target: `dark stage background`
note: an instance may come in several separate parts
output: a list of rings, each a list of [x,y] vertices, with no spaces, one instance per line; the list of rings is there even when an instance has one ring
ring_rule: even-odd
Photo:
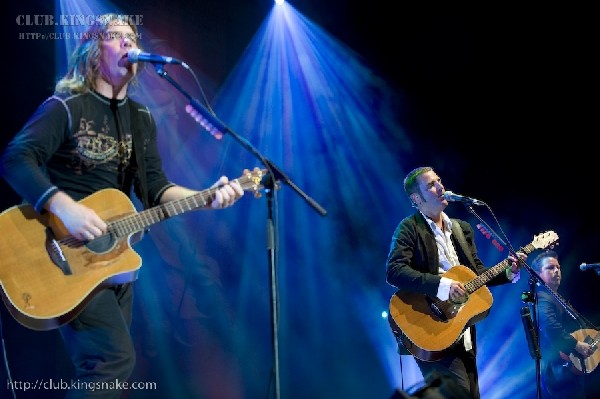
[[[600,275],[579,270],[581,262],[600,262],[597,205],[598,158],[596,140],[597,42],[591,7],[571,5],[534,5],[417,6],[412,2],[394,2],[393,10],[366,1],[290,1],[295,10],[349,49],[397,98],[389,105],[403,134],[385,133],[381,139],[396,162],[378,162],[368,144],[358,149],[339,144],[337,152],[352,151],[371,191],[344,187],[348,175],[333,156],[316,171],[310,156],[297,146],[275,155],[278,145],[256,138],[248,125],[239,131],[278,164],[330,213],[325,219],[318,216],[286,185],[280,192],[285,231],[281,233],[281,354],[282,398],[388,398],[400,385],[400,369],[389,329],[363,315],[384,311],[393,289],[385,283],[385,259],[394,227],[411,209],[401,190],[402,177],[412,168],[426,163],[435,167],[449,190],[487,201],[514,247],[528,243],[533,235],[550,229],[559,233],[563,276],[562,293],[576,310],[598,326]],[[264,203],[246,199],[223,215],[194,215],[158,228],[137,247],[145,260],[137,285],[135,321],[132,330],[138,345],[138,367],[133,379],[158,383],[158,391],[128,391],[124,397],[272,398],[268,271],[264,240]],[[193,66],[210,101],[215,100],[273,6],[269,0],[151,1],[115,2],[121,13],[144,15],[144,28],[164,40],[159,54],[177,55]],[[21,38],[19,33],[49,30],[45,26],[23,26],[15,23],[17,15],[59,14],[51,2],[7,2],[3,7],[4,47],[5,127],[0,137],[2,149],[50,92],[65,63],[55,50],[59,41]],[[481,323],[479,365],[482,370],[483,397],[535,397],[534,361],[529,357],[519,317],[520,293],[528,289],[526,272],[517,287],[495,289],[493,314]],[[234,178],[245,165],[244,151],[227,136],[221,144],[183,120],[187,116],[179,110],[187,141],[164,136],[165,164],[176,181],[189,181],[203,189],[222,173]],[[23,328],[2,308],[2,327],[12,379],[22,381],[70,379],[71,368],[56,331],[36,332]],[[195,151],[200,159],[196,178],[177,173],[179,151]],[[483,236],[477,237],[483,260],[491,266],[503,258]],[[187,298],[188,282],[197,281],[196,308],[185,313],[178,298]],[[2,210],[19,202],[18,197],[2,182]],[[62,397],[60,390],[20,392],[17,397]],[[448,214],[478,223],[460,204],[450,204]],[[6,367],[1,368],[0,398],[8,398]],[[317,249],[311,241],[328,222],[330,226]],[[190,241],[162,240],[175,230]],[[191,252],[199,261],[182,260],[182,252]],[[328,101],[343,107],[344,98],[334,97]],[[162,86],[173,97],[180,96],[172,87]],[[308,173],[324,184],[303,180]],[[495,377],[490,365],[506,370]],[[208,285],[201,279],[208,274],[214,277]],[[493,222],[485,208],[482,216]],[[277,131],[269,133],[277,144]]]

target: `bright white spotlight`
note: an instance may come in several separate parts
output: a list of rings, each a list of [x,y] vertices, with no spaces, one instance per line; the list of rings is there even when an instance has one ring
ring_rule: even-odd
[[[381,317],[385,319],[386,318],[388,317],[388,312],[386,311],[382,311],[381,313]]]
[[[282,5],[284,2],[284,0],[275,0],[276,5]]]

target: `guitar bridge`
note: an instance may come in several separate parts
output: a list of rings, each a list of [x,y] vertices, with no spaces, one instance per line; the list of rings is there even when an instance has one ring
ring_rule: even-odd
[[[443,311],[439,305],[438,307],[437,301],[432,300],[428,295],[425,299],[433,313],[441,320],[447,323],[448,319]]]
[[[57,240],[53,238],[53,234],[49,227],[46,231],[46,247],[48,254],[55,265],[66,275],[71,275],[72,271],[69,265]]]

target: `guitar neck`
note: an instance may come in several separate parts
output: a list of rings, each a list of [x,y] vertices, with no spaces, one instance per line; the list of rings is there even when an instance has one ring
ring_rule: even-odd
[[[600,341],[600,332],[598,332],[594,338],[593,338],[591,342],[587,342],[593,347],[596,348],[598,344]]]
[[[220,186],[217,186],[197,192],[197,193],[181,199],[171,201],[116,220],[108,224],[108,231],[118,238],[125,237],[131,234],[143,231],[150,226],[172,217],[206,206],[213,201]],[[252,171],[244,170],[244,174],[231,182],[238,182],[243,191],[253,191],[257,197],[259,191],[263,186],[263,180],[267,175],[267,170],[256,167]],[[271,185],[275,190],[279,188],[278,183],[272,180]]]
[[[474,279],[465,284],[465,288],[469,294],[474,292],[486,284],[494,278],[499,275],[507,269],[510,265],[509,259],[504,259],[503,261],[492,267],[491,267],[481,274]],[[536,248],[530,244],[526,246],[519,249],[519,252],[524,252],[522,253],[528,254]]]
[[[151,226],[169,218],[194,210],[198,209],[207,205],[214,200],[218,187],[207,189],[182,199],[174,200],[142,211],[112,222],[108,224],[108,230],[117,237],[125,237],[133,233],[139,232],[144,230]]]

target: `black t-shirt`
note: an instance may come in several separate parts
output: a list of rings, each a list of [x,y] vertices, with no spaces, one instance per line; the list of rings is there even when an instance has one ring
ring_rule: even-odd
[[[128,98],[121,100],[111,100],[95,92],[76,95],[54,95],[43,103],[7,147],[2,159],[2,174],[15,191],[40,211],[50,196],[57,190],[63,190],[77,200],[81,199],[101,189],[110,188],[122,189],[124,174],[131,161],[133,142],[132,113],[137,112],[133,120],[140,124],[144,139],[144,155],[148,197],[151,204],[157,203],[165,189],[172,185],[164,174],[156,142],[156,127],[148,108]]]

